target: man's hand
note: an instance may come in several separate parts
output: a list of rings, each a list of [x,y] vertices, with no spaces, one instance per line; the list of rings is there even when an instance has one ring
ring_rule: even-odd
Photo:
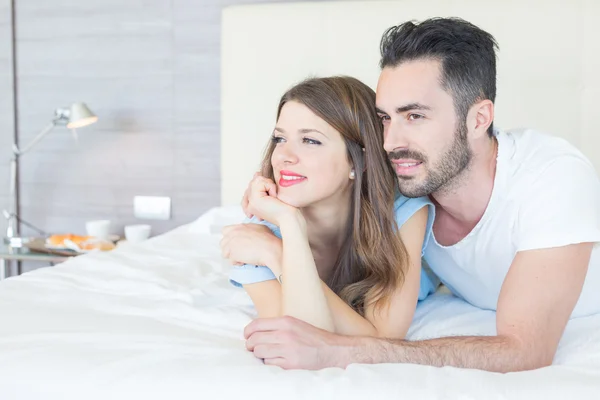
[[[313,326],[298,319],[288,316],[279,318],[257,319],[253,321],[245,328],[244,333],[247,349],[253,352],[256,357],[263,359],[265,364],[279,366],[285,369],[302,369],[315,370],[330,367],[339,367],[344,368],[350,363],[346,361],[344,346],[360,338],[352,338],[331,333]]]
[[[249,201],[249,197],[254,179],[260,176],[262,176],[260,172],[256,172],[253,177],[244,193],[241,203],[241,204],[243,211],[248,218],[252,218],[253,214],[249,212],[248,207]]]
[[[349,337],[332,334],[290,317],[254,321],[246,327],[247,348],[267,364],[278,365],[285,368],[318,369],[328,367],[345,367],[352,363],[411,363],[438,366],[451,366],[499,372],[511,372],[535,369],[550,365],[565,327],[579,296],[585,278],[592,249],[591,242],[549,249],[525,251],[517,255],[502,287],[497,312],[497,336],[459,336],[417,341],[391,340],[368,337]]]
[[[220,244],[223,257],[235,265],[248,264],[266,266],[272,269],[280,264],[282,248],[281,239],[274,235],[268,227],[264,225],[250,223],[250,224],[229,225],[223,228],[223,237]]]

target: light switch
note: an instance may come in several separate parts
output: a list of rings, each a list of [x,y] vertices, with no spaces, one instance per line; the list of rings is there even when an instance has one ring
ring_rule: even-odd
[[[134,196],[134,216],[140,219],[169,220],[171,215],[171,197],[146,196]]]

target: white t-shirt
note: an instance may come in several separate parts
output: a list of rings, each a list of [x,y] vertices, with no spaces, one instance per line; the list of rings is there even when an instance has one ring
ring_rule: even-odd
[[[424,255],[426,262],[452,292],[475,306],[485,309],[496,310],[501,287],[516,253],[525,250],[555,247],[584,242],[600,242],[600,180],[593,166],[582,153],[563,139],[530,130],[507,132],[497,132],[498,150],[496,173],[492,194],[487,208],[481,220],[467,236],[455,245],[444,247],[437,242],[433,233]],[[593,250],[584,286],[572,317],[600,313],[600,246],[596,245]]]

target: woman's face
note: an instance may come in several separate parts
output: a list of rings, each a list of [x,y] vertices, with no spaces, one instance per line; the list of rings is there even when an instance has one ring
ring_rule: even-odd
[[[340,196],[344,196],[351,183],[349,176],[352,168],[348,160],[346,146],[340,133],[315,114],[307,107],[299,102],[289,101],[283,106],[273,134],[273,139],[275,146],[271,159],[275,181],[278,187],[278,198],[286,203],[299,208],[311,206],[321,202],[336,201]]]

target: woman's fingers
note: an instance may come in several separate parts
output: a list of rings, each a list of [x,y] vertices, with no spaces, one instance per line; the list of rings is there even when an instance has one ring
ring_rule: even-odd
[[[256,196],[261,197],[266,196],[277,197],[277,187],[275,183],[271,180],[261,176],[254,179],[252,183],[251,192],[249,196],[249,201],[251,202],[253,197]]]
[[[254,181],[256,178],[261,176],[261,171],[256,171],[258,172],[255,172],[252,179],[248,185],[244,193],[241,201],[241,205],[244,213],[248,218],[252,218],[253,217],[252,213],[248,210],[250,191],[251,192],[252,185]]]
[[[228,259],[231,252],[232,245],[232,241],[234,240],[236,235],[236,231],[235,226],[227,226],[223,228],[223,236],[220,241],[221,253],[224,258]]]
[[[252,218],[252,214],[248,211],[249,199],[249,189],[247,188],[244,193],[241,203],[241,206],[244,213],[248,218]]]
[[[277,187],[275,183],[271,181],[268,184],[268,194],[272,197],[277,197]]]
[[[220,242],[221,253],[223,258],[226,259],[232,263],[232,265],[239,266],[244,265],[244,263],[232,258],[232,254],[234,247],[242,245],[239,240],[243,240],[245,235],[249,233],[248,228],[252,228],[254,224],[241,224],[239,225],[233,225],[227,226],[223,228],[223,236]]]
[[[222,228],[222,232],[223,236],[227,236],[228,234],[234,230],[237,225],[227,225]]]
[[[278,190],[277,186],[272,180],[262,177],[258,177],[253,181],[252,192],[249,197],[249,209],[251,213],[260,218],[276,225],[278,224],[280,218],[293,210],[293,207],[278,198]]]
[[[248,212],[254,215],[261,216],[260,210],[260,199],[269,196],[268,180],[260,176],[253,180],[249,195]]]
[[[228,259],[231,251],[231,247],[229,245],[229,240],[224,238],[224,239],[221,240],[220,245],[221,250],[221,254],[223,258]]]

